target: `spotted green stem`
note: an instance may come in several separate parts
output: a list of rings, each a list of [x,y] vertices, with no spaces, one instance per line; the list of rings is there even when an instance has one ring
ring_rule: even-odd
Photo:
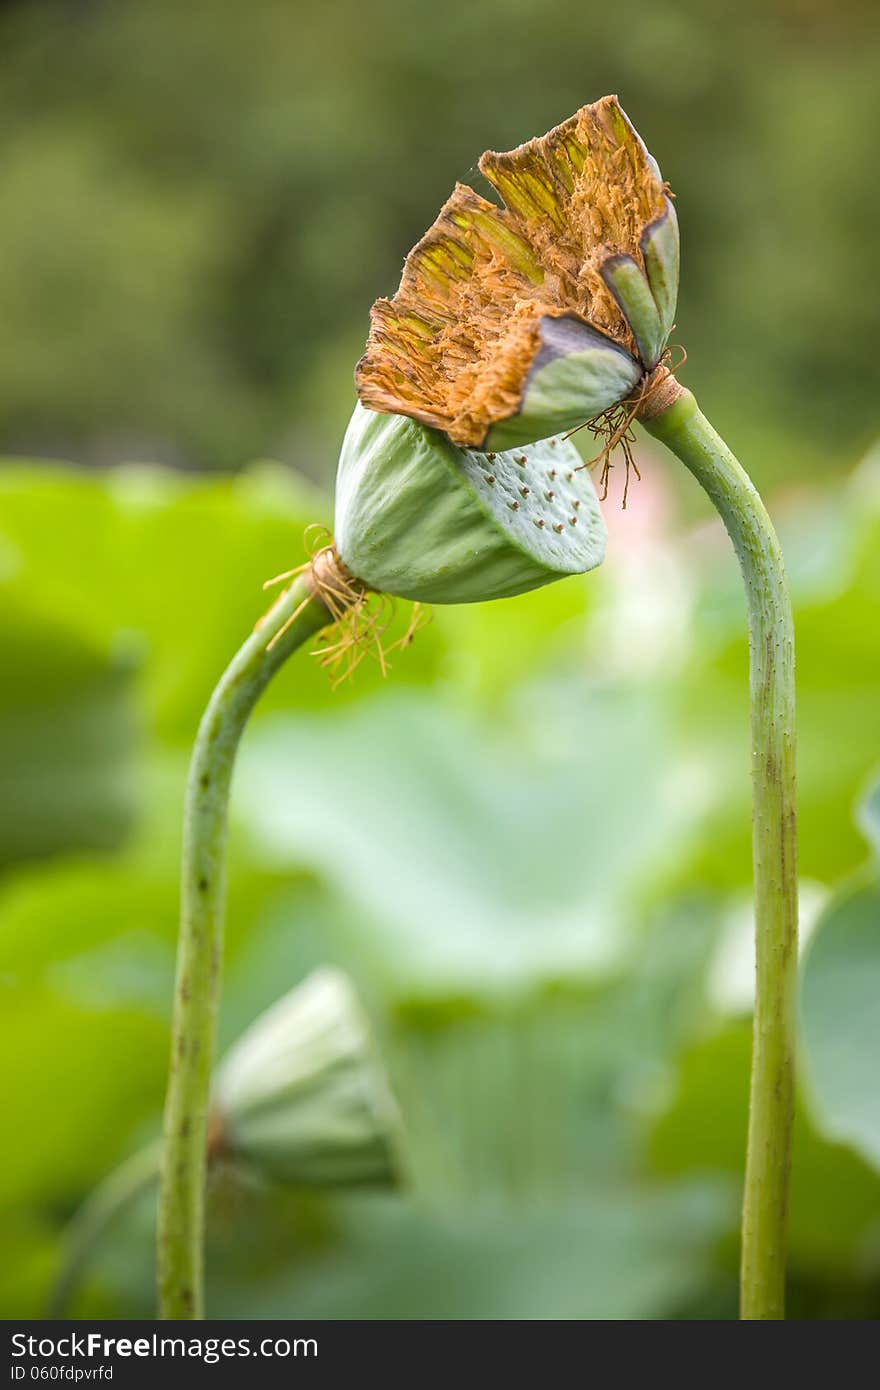
[[[793,618],[780,546],[767,512],[749,477],[699,409],[691,392],[680,389],[670,405],[642,423],[683,462],[707,493],[723,519],[738,556],[745,585],[749,620],[756,974],[750,1102],[741,1247],[741,1318],[749,1320],[771,1320],[784,1318],[787,1214],[794,1090],[793,1004],[797,964],[796,752]]]
[[[260,694],[287,657],[331,620],[326,607],[314,594],[310,576],[302,576],[290,585],[236,655],[213,693],[199,728],[190,767],[185,804],[180,928],[170,1070],[165,1110],[160,1186],[158,1252],[159,1310],[163,1319],[198,1319],[204,1316],[203,1274],[204,1202],[210,1083],[214,1051],[224,928],[227,813],[234,762],[241,735]]]

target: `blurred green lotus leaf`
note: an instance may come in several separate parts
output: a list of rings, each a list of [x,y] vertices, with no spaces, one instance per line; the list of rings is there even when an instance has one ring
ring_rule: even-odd
[[[651,1319],[680,1315],[713,1277],[714,1250],[727,1223],[735,1217],[735,1200],[728,1184],[710,1181],[658,1184],[641,1189],[618,1174],[613,1184],[583,1182],[579,1199],[547,1205],[519,1204],[515,1216],[483,1203],[441,1213],[382,1194],[335,1199],[320,1212],[329,1230],[312,1260],[291,1259],[277,1233],[281,1219],[292,1243],[311,1213],[292,1210],[280,1215],[277,1202],[261,1216],[267,1229],[263,1241],[282,1253],[260,1281],[253,1278],[253,1255],[239,1222],[215,1248],[210,1293],[218,1317],[286,1317],[293,1306],[302,1318],[435,1319]]]
[[[0,467],[0,601],[8,613],[23,604],[31,615],[33,649],[51,642],[36,629],[68,626],[99,651],[133,651],[141,662],[139,691],[144,716],[164,743],[188,748],[216,675],[268,604],[262,582],[305,558],[304,530],[329,516],[328,500],[279,464],[261,463],[231,478],[192,479],[147,465],[126,465],[96,477],[54,465],[10,463]],[[304,658],[272,685],[259,710],[326,703],[327,678],[316,662]],[[436,667],[438,639],[432,631],[409,649],[400,677],[408,682],[423,680]],[[358,700],[383,681],[379,669],[366,662],[356,683],[347,683],[336,695],[335,704]],[[396,617],[402,631],[408,616],[403,612]]]
[[[449,991],[493,997],[565,978],[602,978],[628,956],[634,903],[649,891],[651,871],[666,867],[698,819],[701,806],[677,780],[666,705],[649,693],[590,691],[584,683],[547,681],[526,688],[517,705],[481,715],[432,704],[392,691],[349,712],[267,721],[243,751],[236,804],[268,864],[307,866],[319,871],[366,915],[361,944],[380,975],[402,989],[441,998]],[[333,788],[332,795],[301,796],[302,786]],[[643,814],[631,813],[637,798]]]
[[[351,969],[373,1018],[402,1116],[407,1162],[422,1190],[447,1201],[457,1194],[577,1191],[589,1151],[610,1143],[613,1124],[599,1120],[589,1093],[613,1067],[601,1038],[596,995],[642,952],[635,924],[654,872],[672,863],[700,809],[671,774],[674,756],[662,703],[549,682],[532,686],[516,711],[497,708],[480,719],[388,692],[354,714],[268,722],[245,749],[238,785],[238,810],[270,866],[297,865],[317,871],[341,901],[332,945]],[[632,1059],[625,1040],[634,1030],[632,1015],[614,1031],[622,1071]],[[303,798],[302,785],[332,788],[332,794]],[[591,1062],[584,1051],[589,1036],[598,1052]]]
[[[880,875],[874,863],[843,885],[825,907],[806,953],[802,974],[800,1010],[808,1090],[817,1122],[829,1137],[846,1143],[880,1171],[880,1088],[877,1084],[877,1060],[880,1055],[880,1013],[876,1004],[880,994]],[[862,824],[871,835],[876,835],[877,787],[862,807]]]
[[[75,850],[109,850],[120,847],[131,829],[138,799],[134,760],[137,736],[133,681],[135,670],[134,653],[120,644],[108,650],[84,635],[76,626],[14,599],[5,602],[0,582],[0,648],[3,654],[3,677],[0,683],[0,869],[17,862]]]
[[[871,784],[859,805],[857,813],[857,820],[859,827],[869,843],[875,856],[880,860],[880,777]]]
[[[856,1154],[822,1133],[800,1095],[796,1104],[790,1203],[790,1265],[793,1281],[802,1276],[810,1281],[852,1277],[866,1259],[872,1268],[880,1185],[877,1174]],[[654,1124],[650,1147],[653,1170],[664,1177],[727,1173],[741,1181],[748,1106],[748,1064],[751,1042],[749,1021],[743,1020],[702,1034],[681,1053],[674,1089]],[[736,1219],[728,1229],[731,1242],[737,1239]]]

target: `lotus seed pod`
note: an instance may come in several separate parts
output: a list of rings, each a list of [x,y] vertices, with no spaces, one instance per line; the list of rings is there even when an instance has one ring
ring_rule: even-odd
[[[594,486],[573,444],[557,437],[522,449],[484,453],[458,448],[444,435],[406,417],[378,413],[356,405],[340,454],[336,494],[335,545],[346,567],[370,588],[399,597],[436,603],[478,602],[515,595],[597,566],[605,556],[606,532]]]
[[[407,257],[398,293],[373,305],[367,350],[357,370],[358,397],[373,410],[407,415],[446,434],[462,448],[494,449],[533,441],[582,423],[629,399],[640,381],[661,359],[673,324],[678,288],[679,248],[677,221],[661,173],[614,96],[605,98],[580,110],[556,129],[507,153],[484,153],[478,166],[503,200],[502,207],[459,184],[429,231]]]
[[[221,1149],[272,1180],[323,1185],[392,1184],[396,1178],[394,1155],[397,1114],[379,1062],[374,1054],[367,1022],[347,977],[337,970],[321,969],[282,998],[257,1019],[225,1057],[216,1077],[215,1100]]]

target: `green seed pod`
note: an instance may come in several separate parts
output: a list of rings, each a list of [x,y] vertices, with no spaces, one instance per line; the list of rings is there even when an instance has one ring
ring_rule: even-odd
[[[221,1149],[274,1181],[331,1185],[367,1183],[393,1184],[396,1179],[394,1155],[396,1111],[379,1063],[374,1054],[368,1025],[348,979],[339,971],[322,968],[260,1016],[226,1055],[216,1077],[215,1101]]]
[[[594,486],[573,444],[562,439],[546,439],[525,449],[488,453],[457,448],[446,436],[404,416],[380,414],[357,404],[343,443],[337,476],[335,542],[340,557],[351,573],[374,590],[409,599],[438,603],[479,602],[518,594],[568,575],[585,572],[597,566],[605,556],[606,532]]]

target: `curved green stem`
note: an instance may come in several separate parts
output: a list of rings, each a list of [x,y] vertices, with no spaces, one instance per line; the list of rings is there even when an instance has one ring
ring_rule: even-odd
[[[191,762],[187,787],[184,825],[181,916],[169,1083],[165,1110],[159,1217],[158,1271],[160,1317],[167,1319],[196,1319],[203,1316],[203,1250],[206,1147],[210,1082],[215,1039],[224,922],[227,813],[233,767],[240,737],[257,700],[275,672],[295,649],[331,620],[326,607],[313,593],[309,578],[298,578],[284,593],[237,654],[217,685],[200,725]]]
[[[787,1201],[793,1115],[793,1007],[797,962],[797,909],[794,639],[792,614],[780,546],[765,507],[746,473],[699,410],[691,393],[685,390],[663,413],[644,423],[691,471],[718,509],[737,551],[745,583],[749,619],[756,955],[756,985],[749,1123],[744,1196],[741,1267],[741,1317],[745,1319],[781,1319],[784,1315]]]
[[[158,1177],[160,1149],[159,1144],[153,1144],[126,1160],[95,1188],[75,1214],[64,1235],[62,1262],[49,1297],[46,1313],[48,1319],[64,1319],[69,1302],[95,1250],[113,1221],[151,1187]]]

